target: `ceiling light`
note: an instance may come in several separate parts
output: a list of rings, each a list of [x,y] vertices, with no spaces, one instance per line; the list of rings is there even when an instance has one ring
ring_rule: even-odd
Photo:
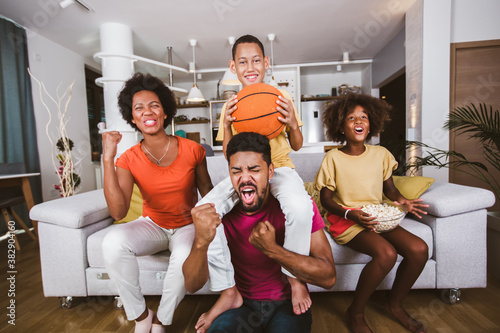
[[[188,102],[201,102],[205,101],[205,99],[201,91],[197,85],[196,82],[195,60],[195,47],[197,43],[197,40],[191,38],[190,43],[191,44],[193,51],[193,76],[194,82],[193,86],[189,92],[187,99]]]
[[[221,80],[221,84],[231,86],[240,85],[241,83],[237,77],[238,76],[234,73],[228,68],[225,72]],[[232,59],[232,48],[235,42],[235,37],[228,37],[228,39],[230,46],[231,56],[230,54],[230,59]]]
[[[79,4],[81,7],[90,12],[94,12],[94,10],[87,4],[81,0],[64,0],[59,3],[59,4],[63,9],[75,3]]]
[[[273,42],[275,38],[275,34],[268,34],[268,38],[271,44],[271,67],[270,65],[271,71],[271,78],[270,85],[275,87],[278,88],[278,85],[274,78],[274,73],[273,68],[274,62],[273,43]]]
[[[65,8],[74,3],[76,2],[73,0],[64,0],[59,3],[62,8]]]
[[[349,61],[349,52],[343,52],[343,61],[344,63],[348,63]]]

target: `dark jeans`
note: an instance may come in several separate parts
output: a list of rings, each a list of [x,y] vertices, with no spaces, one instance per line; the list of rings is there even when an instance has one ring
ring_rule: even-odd
[[[299,315],[294,314],[291,300],[275,301],[260,301],[244,299],[243,304],[240,308],[233,309],[226,311],[216,318],[210,327],[208,333],[266,333],[308,333],[311,331],[312,317],[310,308],[306,313]]]

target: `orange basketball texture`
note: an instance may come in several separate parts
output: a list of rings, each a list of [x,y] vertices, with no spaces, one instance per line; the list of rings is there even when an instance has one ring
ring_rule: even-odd
[[[270,140],[279,135],[283,129],[284,124],[277,119],[282,114],[277,110],[277,106],[276,102],[279,96],[284,96],[278,89],[270,85],[262,83],[255,83],[247,86],[238,92],[238,101],[236,104],[237,108],[232,115],[237,119],[233,121],[233,126],[238,133],[245,132],[255,132],[264,135]]]

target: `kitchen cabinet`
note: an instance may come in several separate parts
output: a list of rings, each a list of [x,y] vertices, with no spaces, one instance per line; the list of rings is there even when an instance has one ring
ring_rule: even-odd
[[[215,148],[214,150],[221,150],[222,146],[222,142],[215,141],[219,126],[219,119],[222,108],[226,100],[221,101],[214,101],[192,104],[182,104],[177,106],[177,110],[176,121],[174,121],[174,132],[180,130],[194,134],[199,133],[200,141],[208,144]],[[170,124],[167,128],[167,133],[173,133]],[[187,120],[178,120],[183,118]],[[196,138],[198,135],[194,135]]]
[[[174,119],[174,130],[170,124],[167,128],[167,133],[173,133],[180,130],[184,131],[188,137],[199,138],[200,144],[204,141],[209,144],[212,139],[211,134],[212,136],[210,125],[209,102],[204,102],[202,103],[177,105],[177,113]]]

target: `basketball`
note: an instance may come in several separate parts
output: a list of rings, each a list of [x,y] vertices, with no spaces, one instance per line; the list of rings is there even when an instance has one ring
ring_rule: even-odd
[[[284,124],[277,119],[281,114],[277,109],[276,101],[278,97],[284,95],[277,89],[270,85],[262,83],[255,83],[247,86],[238,92],[238,101],[236,104],[237,108],[232,115],[237,119],[233,121],[233,126],[238,133],[245,132],[255,132],[264,135],[270,140],[279,135],[283,129]]]

